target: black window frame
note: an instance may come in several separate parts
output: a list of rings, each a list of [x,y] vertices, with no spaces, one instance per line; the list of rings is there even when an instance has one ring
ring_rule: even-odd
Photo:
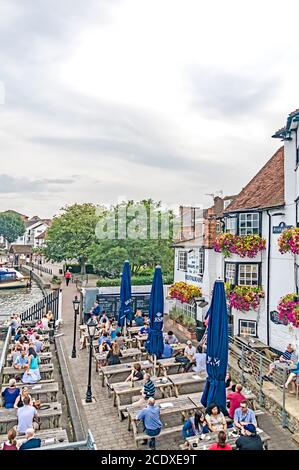
[[[257,235],[262,236],[262,213],[261,211],[251,210],[245,210],[241,212],[230,213],[224,214],[225,232],[227,232],[226,227],[226,219],[236,219],[236,235],[240,235],[240,215],[243,214],[252,214],[256,213],[259,214],[259,230]]]
[[[226,283],[226,268],[227,264],[232,264],[236,265],[235,273],[235,277],[233,285],[240,285],[238,284],[239,274],[239,269],[240,265],[258,265],[258,282],[257,286],[262,286],[262,263],[260,262],[242,262],[236,261],[238,262],[227,260],[224,264],[224,279]]]
[[[249,335],[249,337],[256,338],[258,337],[258,324],[257,320],[250,319],[246,318],[243,318],[238,320],[238,336],[241,336],[241,322],[245,322],[244,321],[255,323],[256,327],[256,332],[255,336],[251,335]]]

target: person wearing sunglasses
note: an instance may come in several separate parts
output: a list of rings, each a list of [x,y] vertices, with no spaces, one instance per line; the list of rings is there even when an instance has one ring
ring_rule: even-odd
[[[254,424],[252,425],[257,426],[257,423],[254,411],[248,407],[248,401],[244,400],[240,402],[240,407],[235,410],[234,415],[234,426],[238,429],[242,431],[245,425],[250,424]]]

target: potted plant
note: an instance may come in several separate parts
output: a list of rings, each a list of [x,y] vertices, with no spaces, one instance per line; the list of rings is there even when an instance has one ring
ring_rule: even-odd
[[[232,285],[228,283],[225,285],[226,291],[226,296],[230,307],[235,309],[241,311],[257,310],[260,304],[261,299],[264,298],[264,292],[260,286],[246,286]]]
[[[51,280],[51,289],[54,290],[59,289],[61,285],[61,281],[62,282],[60,278],[59,277],[54,275]]]
[[[299,327],[299,300],[298,295],[294,293],[291,293],[286,295],[281,298],[277,308],[278,312],[278,318],[286,325],[291,324],[296,327]]]
[[[255,258],[258,253],[266,248],[266,241],[258,235],[248,235],[240,236],[229,233],[221,233],[215,240],[213,244],[214,249],[216,252],[220,252],[227,258],[234,254],[238,255],[243,258],[246,257]]]
[[[285,230],[284,230],[280,236],[278,240],[278,244],[280,253],[283,254],[290,252],[294,254],[294,255],[298,255],[299,253],[299,228],[293,227],[290,228]]]

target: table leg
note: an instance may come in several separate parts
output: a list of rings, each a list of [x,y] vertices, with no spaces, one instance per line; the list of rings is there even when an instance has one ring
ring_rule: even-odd
[[[179,396],[179,387],[176,385],[174,385],[174,389],[175,395],[178,399]]]
[[[102,372],[102,387],[104,387],[105,383],[105,378],[103,370]]]

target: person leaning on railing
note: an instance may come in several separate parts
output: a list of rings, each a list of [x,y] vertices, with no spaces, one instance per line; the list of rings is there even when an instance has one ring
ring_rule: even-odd
[[[277,365],[281,364],[285,364],[291,366],[296,364],[298,359],[296,355],[295,350],[292,344],[288,344],[288,345],[285,351],[279,358],[279,359],[271,363],[270,362],[268,374],[264,375],[263,379],[273,381],[273,375]]]

